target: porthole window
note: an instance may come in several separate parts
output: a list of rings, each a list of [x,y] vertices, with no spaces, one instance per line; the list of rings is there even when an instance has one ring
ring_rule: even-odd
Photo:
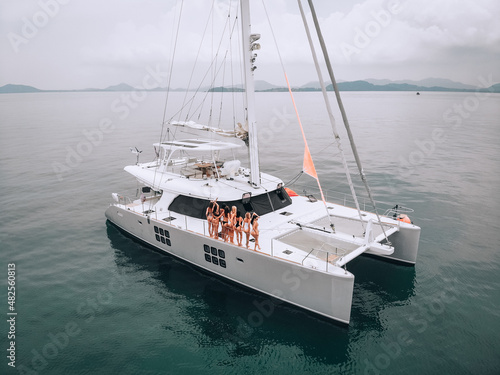
[[[159,233],[159,228],[156,226],[154,226],[154,229],[155,233]]]
[[[217,249],[216,247],[212,247],[207,244],[204,244],[203,247],[205,260],[214,264],[215,265],[219,265],[223,268],[226,268],[227,265],[225,259],[225,251],[221,249]],[[169,239],[166,239],[168,245],[170,246],[170,242]]]
[[[157,241],[160,241],[160,237],[157,233],[155,236]]]
[[[167,238],[166,240],[166,244],[169,246],[171,246],[171,242],[170,239]]]
[[[169,231],[167,230],[163,231],[165,232],[165,236],[168,238],[170,238]]]
[[[161,237],[161,241],[164,245],[165,243],[165,238],[163,237]]]
[[[164,231],[163,228],[159,228],[160,234],[161,235],[163,236],[164,235]]]

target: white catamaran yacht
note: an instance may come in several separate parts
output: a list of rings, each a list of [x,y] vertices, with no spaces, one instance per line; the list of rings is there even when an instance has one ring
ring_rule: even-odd
[[[116,193],[112,194],[114,201],[104,213],[108,220],[123,231],[155,248],[219,276],[325,317],[349,324],[355,276],[345,268],[348,262],[364,253],[408,264],[416,264],[420,231],[397,206],[383,215],[379,215],[375,206],[373,211],[360,210],[346,163],[342,153],[347,178],[352,190],[355,207],[325,201],[322,191],[320,197],[298,195],[279,178],[260,171],[258,153],[253,74],[259,35],[250,32],[249,0],[240,0],[239,17],[234,17],[241,31],[241,45],[245,90],[239,93],[244,99],[244,108],[232,131],[200,124],[186,117],[164,121],[164,126],[208,134],[206,138],[174,138],[172,130],[165,133],[169,136],[154,144],[156,155],[155,161],[126,166],[125,170],[141,184],[141,195],[132,199]],[[243,218],[247,212],[259,217],[251,223],[250,247],[245,245],[245,232],[241,245],[224,237],[224,218],[217,222],[207,220],[207,208],[214,206],[213,201],[221,208],[227,205],[232,211],[235,206]],[[304,137],[305,147],[303,171],[319,181]],[[239,160],[224,157],[243,147],[248,147],[249,168],[242,166]],[[353,143],[351,142],[361,177],[371,198],[370,192]],[[319,40],[324,45],[312,3],[309,1]],[[335,89],[336,85],[325,48],[323,53]],[[300,1],[299,6],[309,39],[310,34]],[[324,87],[322,87],[328,112],[332,120],[331,111]],[[318,64],[313,44],[310,42],[314,63]],[[340,99],[336,91],[346,127],[348,126]],[[339,139],[333,120],[332,126],[337,143]],[[231,136],[235,139],[223,141],[221,136]],[[320,83],[324,81],[318,68]]]

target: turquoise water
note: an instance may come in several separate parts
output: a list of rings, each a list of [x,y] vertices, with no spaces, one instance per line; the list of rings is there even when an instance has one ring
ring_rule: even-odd
[[[0,326],[2,350],[9,349],[8,329],[7,264],[16,263],[15,369],[3,355],[0,373],[77,374],[333,374],[497,374],[500,370],[500,247],[500,201],[497,196],[500,183],[500,96],[469,93],[355,93],[342,94],[369,181],[377,199],[389,205],[399,203],[415,209],[412,219],[422,227],[418,264],[412,268],[367,257],[358,258],[347,267],[356,277],[350,326],[340,326],[285,304],[273,305],[266,297],[214,277],[169,256],[162,255],[129,238],[105,222],[104,213],[114,191],[135,194],[136,183],[122,168],[135,162],[130,146],[144,150],[141,161],[153,159],[152,143],[158,141],[163,110],[164,93],[151,93],[126,111],[116,111],[116,102],[126,93],[57,93],[0,95],[0,144],[1,232],[0,275],[3,287],[0,297],[4,321]],[[257,97],[261,144],[260,158],[263,169],[290,181],[300,170],[303,146],[287,93],[258,93]],[[331,139],[320,93],[299,93],[296,98],[323,188],[347,192],[343,172]],[[303,176],[299,182],[314,192],[314,183]]]

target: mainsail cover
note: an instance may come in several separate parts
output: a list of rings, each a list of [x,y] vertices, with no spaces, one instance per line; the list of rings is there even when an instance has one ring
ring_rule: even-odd
[[[248,142],[248,130],[246,126],[244,126],[240,123],[238,123],[234,130],[227,130],[197,123],[194,121],[172,121],[168,123],[174,126],[185,127],[197,130],[205,131],[209,131],[222,136],[227,137],[235,137],[241,139],[246,143]]]

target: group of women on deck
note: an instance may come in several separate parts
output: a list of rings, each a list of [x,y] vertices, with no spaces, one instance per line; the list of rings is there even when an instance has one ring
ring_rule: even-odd
[[[237,243],[238,246],[242,246],[243,234],[244,232],[246,236],[246,248],[249,248],[250,235],[254,238],[255,242],[254,246],[254,250],[261,249],[259,242],[259,237],[258,222],[259,216],[255,213],[246,212],[244,218],[235,205],[231,208],[225,204],[223,208],[215,201],[210,202],[206,210],[206,216],[208,223],[209,233],[210,237],[217,239],[219,238],[219,231],[221,237],[224,242],[228,242],[233,244]]]

